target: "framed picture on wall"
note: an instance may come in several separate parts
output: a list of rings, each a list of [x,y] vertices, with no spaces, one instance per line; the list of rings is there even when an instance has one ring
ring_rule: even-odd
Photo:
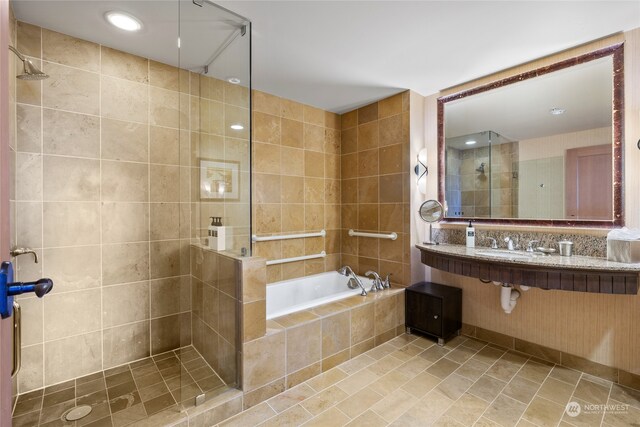
[[[235,161],[218,160],[210,159],[200,159],[200,200],[239,200],[240,183],[239,162]]]

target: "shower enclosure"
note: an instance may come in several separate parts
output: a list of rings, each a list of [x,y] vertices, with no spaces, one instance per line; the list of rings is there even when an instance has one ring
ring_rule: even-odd
[[[238,386],[237,259],[251,254],[250,162],[250,21],[207,1],[89,2],[36,2],[17,0],[11,2],[10,45],[49,77],[40,81],[14,78],[23,72],[22,60],[12,57],[9,104],[12,126],[10,138],[10,249],[19,249],[13,261],[16,282],[50,278],[55,283],[50,293],[41,298],[31,294],[18,295],[22,330],[18,340],[22,365],[13,379],[15,425],[42,425],[52,422],[78,426],[101,420],[105,425],[126,425],[152,417],[157,424]],[[113,9],[137,18],[143,29],[130,33],[110,27],[103,15]],[[225,251],[214,252],[206,247],[210,217],[219,217],[226,228]]]

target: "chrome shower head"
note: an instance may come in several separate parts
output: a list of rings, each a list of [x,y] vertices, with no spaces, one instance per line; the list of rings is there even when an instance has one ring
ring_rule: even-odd
[[[9,45],[9,49],[14,52],[23,63],[23,73],[17,76],[18,79],[25,80],[43,80],[50,77],[42,71],[33,64],[30,60],[25,57],[13,47]]]
[[[348,276],[349,272],[348,269],[350,268],[347,266],[345,266],[337,270],[338,273],[344,276]]]

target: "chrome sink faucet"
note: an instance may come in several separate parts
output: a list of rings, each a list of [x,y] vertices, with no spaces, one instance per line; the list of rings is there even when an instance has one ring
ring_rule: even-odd
[[[533,245],[540,242],[537,240],[531,240],[530,242],[529,240],[527,247],[526,252],[534,252]]]
[[[512,237],[505,237],[504,240],[507,243],[507,247],[509,251],[511,251],[515,250],[516,246],[511,238]]]
[[[351,276],[355,281],[362,291],[360,296],[366,296],[367,292],[361,280],[360,279],[353,271],[349,266],[344,266],[338,270],[338,273],[342,275],[347,277]]]
[[[488,237],[485,239],[489,240],[493,241],[492,242],[490,246],[493,249],[498,249],[498,247],[497,242],[495,238]]]

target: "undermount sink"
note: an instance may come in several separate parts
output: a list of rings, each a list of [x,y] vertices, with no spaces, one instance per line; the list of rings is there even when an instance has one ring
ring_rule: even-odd
[[[502,259],[509,259],[513,260],[518,259],[531,259],[535,257],[535,255],[524,252],[515,251],[495,250],[482,250],[474,252],[477,255]]]

